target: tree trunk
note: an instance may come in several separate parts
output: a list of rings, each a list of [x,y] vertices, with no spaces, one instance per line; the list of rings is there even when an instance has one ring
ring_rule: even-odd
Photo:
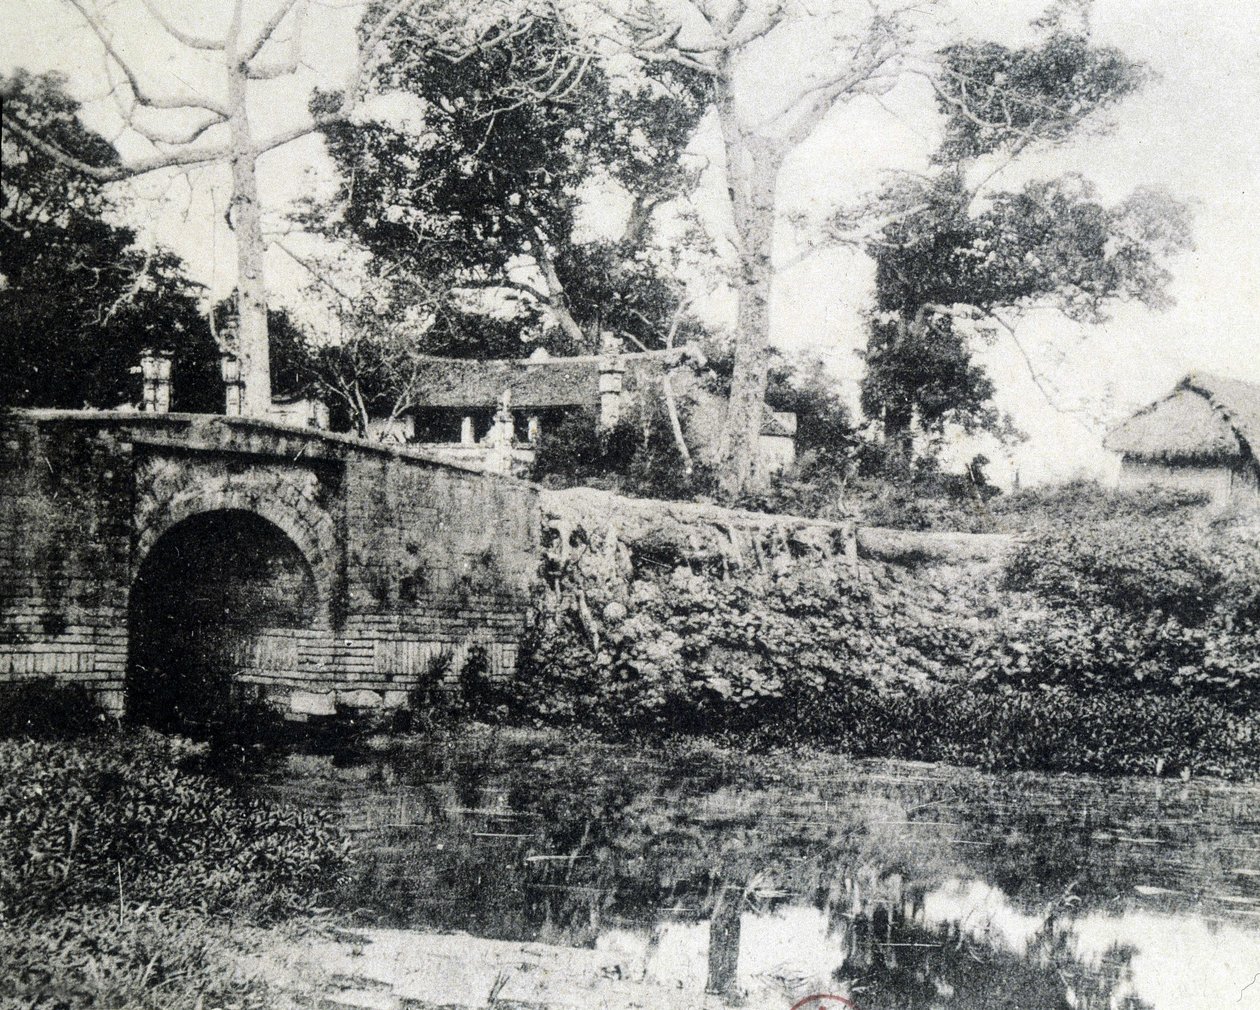
[[[725,884],[719,893],[710,922],[710,932],[708,948],[708,967],[706,993],[719,995],[728,1000],[734,999],[738,991],[738,972],[741,924],[742,890]]]
[[[256,160],[246,107],[246,69],[230,60],[228,75],[232,115],[230,120],[232,189],[230,220],[237,247],[238,284],[237,293],[238,325],[237,349],[243,382],[242,413],[248,416],[263,417],[271,412],[271,389],[266,288],[264,277],[264,244],[256,172]]]
[[[890,460],[896,469],[898,477],[908,475],[914,458],[914,444],[912,428],[913,418],[913,409],[908,402],[884,407],[882,414],[884,443],[888,451]]]
[[[734,365],[730,398],[719,453],[719,483],[725,495],[736,495],[749,488],[756,462],[768,371],[769,315],[773,268],[776,184],[783,156],[775,143],[743,131],[738,121],[728,79],[719,80],[718,108],[726,156],[729,193],[731,201],[739,259],[735,282],[738,302]]]

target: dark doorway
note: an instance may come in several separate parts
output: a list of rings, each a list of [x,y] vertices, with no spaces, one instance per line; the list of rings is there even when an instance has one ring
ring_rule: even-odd
[[[162,728],[192,731],[209,728],[229,717],[241,695],[237,674],[250,665],[251,652],[261,633],[274,629],[310,627],[318,608],[311,571],[300,551],[279,528],[249,511],[226,510],[199,514],[176,525],[155,543],[142,564],[131,592],[127,710],[133,719]]]

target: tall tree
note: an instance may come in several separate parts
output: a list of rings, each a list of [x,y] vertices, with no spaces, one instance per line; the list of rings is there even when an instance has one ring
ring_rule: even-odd
[[[108,222],[115,210],[101,182],[72,170],[35,147],[21,143],[7,127],[0,127],[0,149],[5,167],[0,185],[0,344],[0,404],[47,407],[110,407],[136,401],[139,383],[130,373],[145,346],[175,351],[175,409],[207,411],[221,406],[217,348],[198,306],[200,291],[187,279],[181,261],[166,250],[138,248],[133,231]],[[107,140],[85,129],[77,119],[79,105],[66,94],[61,77],[20,72],[0,78],[0,91],[6,110],[35,125],[60,148],[87,164],[108,168],[118,160]]]
[[[1099,323],[1117,301],[1136,301],[1156,309],[1167,305],[1168,257],[1191,243],[1186,207],[1162,191],[1142,188],[1114,207],[1101,204],[1092,185],[1078,174],[1031,182],[1018,191],[995,190],[994,177],[1018,158],[1102,126],[1098,115],[1139,88],[1146,71],[1115,49],[1092,46],[1087,36],[1063,32],[1055,22],[1046,38],[1017,50],[993,43],[963,43],[945,48],[932,81],[945,123],[944,137],[927,175],[903,175],[871,205],[839,221],[841,229],[881,222],[864,243],[876,261],[876,311],[872,320],[862,395],[865,412],[882,420],[885,434],[903,461],[910,456],[913,426],[931,435],[950,422],[969,430],[996,430],[1000,420],[991,405],[993,384],[971,353],[975,326],[1004,329],[1041,383],[1012,322],[1026,308],[1052,306],[1074,321]]]
[[[775,274],[775,233],[780,173],[789,155],[810,139],[834,109],[859,95],[885,91],[897,80],[910,38],[908,15],[919,7],[842,0],[816,5],[791,0],[760,5],[740,0],[643,0],[626,8],[611,3],[604,12],[621,24],[631,37],[630,50],[646,62],[669,65],[703,75],[709,82],[711,107],[717,118],[725,154],[725,172],[738,261],[733,281],[738,300],[731,393],[722,449],[721,481],[726,494],[737,494],[747,487],[753,469],[767,383],[771,292]],[[766,97],[774,92],[763,75],[768,54],[775,65],[775,85],[786,88],[777,105],[766,110]],[[797,80],[782,72],[784,52],[807,53],[792,70],[803,69]]]
[[[375,7],[339,102],[322,109],[318,115],[262,135],[255,133],[250,110],[266,99],[259,86],[306,71],[303,27],[309,13],[308,0],[277,0],[260,16],[242,0],[232,0],[218,32],[204,34],[186,28],[162,11],[162,0],[141,0],[149,18],[144,31],[181,48],[186,60],[215,71],[216,85],[203,91],[184,83],[178,71],[160,71],[127,54],[105,17],[105,7],[90,0],[65,0],[99,42],[120,113],[127,128],[153,145],[153,155],[105,164],[86,160],[65,149],[35,121],[23,117],[23,107],[3,107],[3,123],[16,140],[97,181],[112,181],[172,168],[225,164],[232,174],[229,218],[236,240],[239,330],[237,351],[242,361],[245,413],[265,416],[271,405],[264,239],[257,177],[259,160],[268,153],[349,116],[355,107],[361,79],[382,36],[403,13],[423,5],[428,12],[440,11],[445,0],[395,0]],[[444,16],[434,14],[432,24],[444,23]]]
[[[581,35],[548,10],[524,10],[476,28],[485,42],[477,49],[417,50],[409,18],[401,18],[381,40],[385,54],[365,90],[385,101],[409,100],[418,111],[416,121],[405,125],[383,117],[332,126],[325,132],[344,185],[334,200],[311,215],[332,238],[350,241],[369,252],[368,272],[394,305],[425,307],[411,327],[429,352],[494,355],[522,347],[501,344],[501,331],[487,324],[487,308],[510,312],[530,340],[547,331],[552,349],[579,351],[597,348],[601,332],[612,331],[643,345],[660,346],[683,295],[662,252],[653,246],[655,211],[685,193],[693,181],[681,157],[703,110],[704,81],[691,71],[674,70],[613,80]],[[628,206],[619,234],[603,237],[579,234],[590,187],[621,191]],[[470,330],[490,330],[496,338],[492,347],[466,339]]]

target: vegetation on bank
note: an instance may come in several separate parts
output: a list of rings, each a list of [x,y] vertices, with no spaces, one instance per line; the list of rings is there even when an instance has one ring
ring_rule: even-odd
[[[82,735],[57,741],[18,737],[0,739],[0,966],[0,1007],[33,1010],[103,1006],[158,1009],[221,1006],[269,1008],[285,1005],[278,994],[242,968],[241,956],[252,928],[290,920],[308,921],[333,892],[348,862],[348,844],[326,814],[280,807],[254,799],[195,770],[202,749],[181,738],[130,730]],[[30,713],[39,707],[13,692],[5,711]],[[51,708],[66,714],[75,706],[62,704]]]
[[[1243,776],[1260,768],[1260,530],[1245,524],[1214,525],[1166,492],[1124,494],[1085,487],[1040,496],[1028,531],[1001,566],[909,572],[888,566],[823,562],[700,572],[684,560],[638,559],[629,571],[602,562],[614,551],[589,529],[581,546],[555,541],[548,548],[549,595],[540,605],[518,677],[495,699],[501,715],[547,725],[594,725],[616,734],[628,726],[670,733],[735,734],[743,739],[778,743],[805,742],[853,753],[1013,768],[1151,774],[1190,771]]]

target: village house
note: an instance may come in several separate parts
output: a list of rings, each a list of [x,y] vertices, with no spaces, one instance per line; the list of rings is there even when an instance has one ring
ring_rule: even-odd
[[[668,350],[555,357],[540,349],[528,358],[485,360],[426,358],[414,388],[415,408],[404,417],[374,422],[371,433],[380,440],[412,443],[449,459],[522,474],[529,473],[543,431],[579,410],[590,413],[601,426],[614,427],[636,397],[663,397],[666,380],[681,412],[686,414],[688,447],[697,458],[713,458],[725,413],[725,400],[704,383],[705,359],[690,347]],[[758,470],[763,477],[793,465],[795,458],[796,415],[766,409],[758,446]]]
[[[1204,373],[1193,373],[1183,378],[1169,395],[1145,407],[1111,431],[1104,441],[1105,447],[1121,455],[1120,486],[1155,484],[1207,492],[1216,504],[1237,502],[1260,503],[1260,385],[1240,380],[1222,378]]]

